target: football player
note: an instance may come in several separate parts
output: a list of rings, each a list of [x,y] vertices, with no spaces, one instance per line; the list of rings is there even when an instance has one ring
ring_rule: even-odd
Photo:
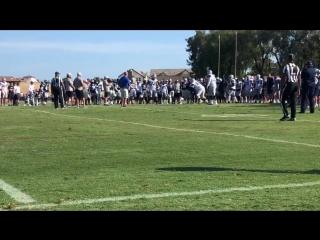
[[[229,80],[228,85],[228,103],[232,103],[230,102],[236,103],[237,101],[235,97],[236,95],[236,81],[233,75],[229,75],[228,80]]]

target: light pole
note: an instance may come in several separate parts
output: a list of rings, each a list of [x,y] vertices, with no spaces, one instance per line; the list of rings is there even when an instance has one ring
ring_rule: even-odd
[[[219,44],[218,58],[218,77],[219,79],[220,71],[220,48],[221,50],[220,45],[221,39],[220,38],[220,34],[219,36],[219,42],[218,46]]]
[[[236,34],[235,38],[236,36],[235,45],[235,72],[234,76],[236,79],[237,69],[237,32],[236,30]]]

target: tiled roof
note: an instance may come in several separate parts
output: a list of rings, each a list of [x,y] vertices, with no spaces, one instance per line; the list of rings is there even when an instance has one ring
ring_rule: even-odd
[[[186,71],[190,73],[192,73],[192,70],[190,69],[151,69],[150,71],[150,75],[156,74],[154,75],[161,75],[159,74],[163,73],[168,76],[175,76],[182,73],[182,72]]]

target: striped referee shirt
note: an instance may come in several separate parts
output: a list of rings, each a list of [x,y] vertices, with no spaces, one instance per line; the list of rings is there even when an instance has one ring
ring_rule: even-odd
[[[58,78],[53,78],[51,81],[51,86],[56,88],[60,88],[61,87],[63,83],[61,78],[60,77]]]
[[[298,82],[298,75],[301,74],[301,71],[298,66],[293,63],[290,63],[286,65],[283,70],[283,74],[285,74],[286,75],[285,82],[289,82],[294,83]]]

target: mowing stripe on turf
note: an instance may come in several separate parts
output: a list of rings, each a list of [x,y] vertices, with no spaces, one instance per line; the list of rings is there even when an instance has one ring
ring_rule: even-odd
[[[1,189],[12,198],[18,202],[23,203],[31,203],[36,201],[33,199],[28,195],[24,193],[19,190],[8,184],[2,180],[0,178],[0,189]]]
[[[110,202],[124,201],[144,199],[152,199],[174,197],[179,197],[200,195],[213,194],[227,193],[234,192],[244,192],[261,190],[272,189],[299,188],[297,187],[308,187],[320,185],[320,181],[316,181],[314,182],[298,183],[294,183],[274,185],[256,186],[238,187],[218,189],[184,192],[174,192],[154,194],[142,194],[127,196],[109,197],[105,198],[82,200],[71,201],[67,201],[57,204],[58,203],[40,204],[36,204],[20,206],[13,208],[13,210],[41,209],[63,206],[85,205]]]
[[[305,146],[312,147],[320,148],[320,145],[316,145],[312,144],[295,142],[282,140],[273,139],[257,137],[253,136],[227,133],[215,132],[190,129],[184,129],[168,127],[155,125],[146,124],[134,122],[107,119],[97,118],[78,116],[68,115],[38,110],[34,110],[34,111],[59,116],[74,118],[83,119],[87,119],[104,121],[122,123],[126,124],[143,126],[148,127],[162,129],[166,129],[176,131],[193,132],[198,133],[202,133],[220,135],[224,135],[228,136],[237,137],[267,141],[281,143],[297,145],[301,145]]]
[[[278,120],[281,118],[277,117],[279,118],[270,117],[269,115],[253,114],[215,114],[205,115],[201,115],[201,113],[187,112],[175,111],[158,109],[146,108],[139,108],[138,106],[134,106],[134,109],[151,111],[160,112],[176,113],[180,114],[184,114],[197,115],[203,117],[219,117],[223,118],[223,117],[227,118],[232,117],[244,117],[262,119],[260,118],[274,120]],[[320,122],[320,121],[315,120],[311,120],[301,119],[300,118],[296,121],[303,122],[311,122],[315,123]]]
[[[206,115],[204,116],[219,117],[256,117],[260,118],[263,117],[267,117],[267,115],[255,114],[214,114],[210,115]],[[144,110],[158,112],[164,112],[173,113],[184,114],[199,115],[197,116],[201,115],[201,113],[187,112],[176,111],[168,110],[157,109],[147,108],[140,108],[136,106],[132,109],[136,110],[136,109],[140,110]]]

